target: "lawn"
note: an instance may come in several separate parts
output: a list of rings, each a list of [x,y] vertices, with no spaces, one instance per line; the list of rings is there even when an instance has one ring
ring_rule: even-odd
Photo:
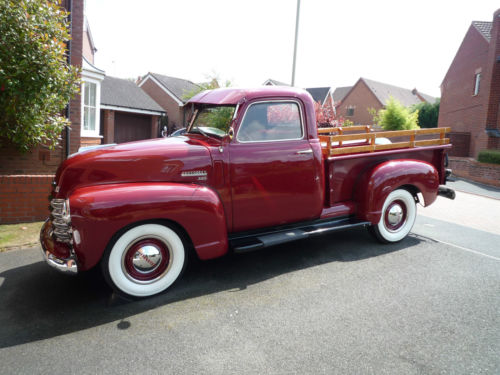
[[[0,225],[0,252],[15,248],[34,246],[39,243],[39,234],[43,222],[36,222],[34,223],[27,223],[3,225]]]

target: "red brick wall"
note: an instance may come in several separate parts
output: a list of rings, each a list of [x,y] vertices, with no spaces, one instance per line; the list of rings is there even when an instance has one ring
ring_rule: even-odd
[[[438,127],[451,127],[453,132],[470,132],[471,136],[469,156],[476,157],[480,150],[486,148],[487,138],[485,131],[486,104],[489,91],[489,79],[486,71],[487,65],[489,44],[483,36],[471,25],[443,81],[441,88],[442,93],[438,123]],[[474,96],[475,73],[481,71],[481,78],[479,94]]]
[[[102,125],[103,133],[103,144],[115,143],[114,142],[115,120],[115,111],[105,109],[107,110],[101,110]]]
[[[90,42],[90,38],[88,32],[84,32],[83,37],[83,43],[82,47],[83,55],[91,64],[94,64],[94,53]]]
[[[497,62],[497,58],[500,57],[500,9],[494,13],[489,52],[488,59],[488,66],[487,73],[490,81],[489,92],[489,97],[487,102],[486,123],[486,128],[495,129],[500,129],[500,118],[499,114],[500,108],[500,62]],[[489,142],[488,146],[493,146],[492,148],[499,148],[494,146],[498,145],[498,141],[494,142]]]
[[[337,114],[351,121],[355,124],[360,124],[364,125],[373,124],[373,116],[368,112],[368,108],[373,108],[378,111],[378,110],[384,108],[368,87],[362,80],[359,80],[354,87],[337,108]],[[350,107],[354,107],[354,116],[347,116],[347,109]]]
[[[182,128],[183,126],[183,107],[179,107],[179,104],[168,94],[164,91],[154,82],[150,78],[140,87],[166,111],[169,121],[169,126],[175,124],[177,129]]]
[[[82,67],[83,36],[84,16],[84,0],[72,0],[72,29],[71,52],[71,65]],[[76,95],[70,102],[70,112],[71,130],[72,128],[70,139],[70,153],[74,153],[77,152],[80,146],[81,122],[81,100],[80,95]]]
[[[452,148],[448,153],[448,155],[452,156],[465,157],[469,157],[470,147],[470,132],[451,132],[448,136],[450,139],[450,143],[453,145]]]
[[[495,186],[500,187],[500,165],[484,163],[480,163],[471,158],[449,157],[449,165],[452,170],[454,175],[482,183]]]
[[[19,151],[14,147],[10,145],[2,144],[0,151],[0,175],[11,174],[53,174],[64,158],[64,147],[59,147],[54,150],[50,150],[41,146],[25,153]]]
[[[0,175],[0,224],[39,221],[43,220],[48,217],[49,212],[48,208],[49,202],[48,197],[51,192],[51,184],[55,175]]]

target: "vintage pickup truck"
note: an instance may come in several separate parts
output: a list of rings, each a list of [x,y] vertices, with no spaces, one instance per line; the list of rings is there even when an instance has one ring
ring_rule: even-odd
[[[410,232],[416,217],[416,203],[431,205],[439,195],[454,199],[454,191],[444,186],[448,172],[445,168],[446,150],[451,147],[444,128],[375,133],[368,127],[317,129],[313,99],[305,90],[277,87],[253,89],[219,89],[198,94],[187,103],[193,114],[186,133],[182,136],[128,143],[76,153],[61,164],[56,175],[50,202],[51,214],[41,230],[41,241],[45,260],[58,270],[72,274],[100,265],[106,280],[119,293],[134,297],[147,297],[164,291],[180,277],[189,255],[205,260],[222,256],[229,252],[246,252],[350,227],[365,226],[383,243],[399,242]],[[395,136],[400,138],[394,142],[379,142]]]

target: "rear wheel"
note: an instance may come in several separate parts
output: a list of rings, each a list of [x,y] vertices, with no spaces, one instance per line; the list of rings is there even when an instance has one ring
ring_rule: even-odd
[[[113,289],[123,295],[135,297],[148,297],[164,291],[176,281],[183,271],[186,261],[185,246],[180,236],[171,228],[158,224],[143,224],[130,229],[121,235],[107,252],[102,263],[103,272],[106,279]]]
[[[370,231],[381,243],[393,243],[398,242],[405,238],[409,233],[413,226],[416,218],[417,209],[416,208],[416,202],[412,194],[406,190],[402,189],[397,189],[389,194],[386,199],[383,206],[381,219],[378,223],[370,227]]]

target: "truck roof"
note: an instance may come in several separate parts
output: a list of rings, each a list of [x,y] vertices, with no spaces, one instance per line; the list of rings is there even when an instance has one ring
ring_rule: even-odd
[[[222,88],[204,91],[196,95],[189,100],[187,104],[193,103],[198,104],[229,105],[234,105],[242,103],[249,100],[270,97],[276,97],[295,98],[300,99],[305,102],[310,101],[312,102],[312,98],[306,90],[292,87],[276,86],[262,86],[264,87],[252,88]]]

